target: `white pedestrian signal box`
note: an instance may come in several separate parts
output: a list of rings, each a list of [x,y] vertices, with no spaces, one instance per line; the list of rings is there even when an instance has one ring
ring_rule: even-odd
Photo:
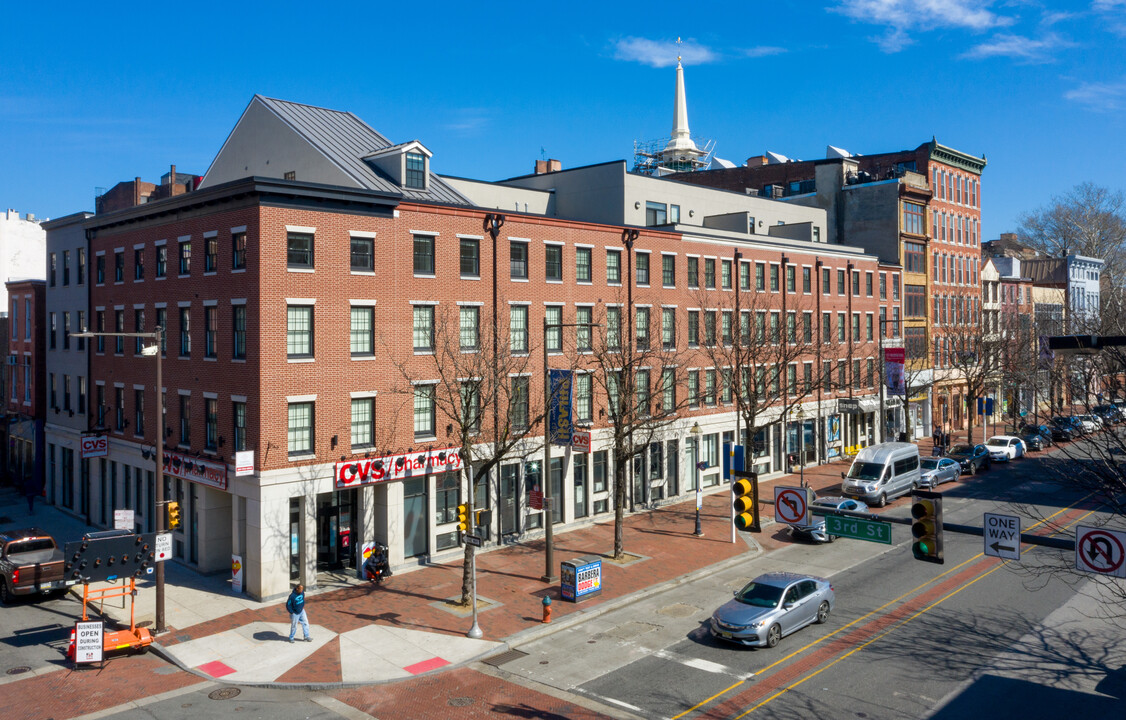
[[[1014,516],[986,513],[983,518],[984,554],[1005,559],[1020,560],[1020,517]]]

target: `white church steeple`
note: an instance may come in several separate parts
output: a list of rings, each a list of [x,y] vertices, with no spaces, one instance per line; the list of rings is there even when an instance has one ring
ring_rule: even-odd
[[[674,121],[670,140],[659,154],[660,158],[660,165],[668,171],[682,171],[695,169],[702,165],[707,152],[699,149],[691,138],[689,128],[682,59],[678,54],[678,62],[676,70],[676,81],[674,105]],[[681,42],[678,37],[677,44]]]

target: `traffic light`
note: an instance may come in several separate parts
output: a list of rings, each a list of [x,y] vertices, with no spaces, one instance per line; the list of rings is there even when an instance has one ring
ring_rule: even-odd
[[[457,510],[457,530],[462,533],[467,533],[469,529],[469,506],[466,502],[458,505]]]
[[[733,505],[735,513],[734,522],[736,529],[745,532],[761,532],[758,502],[757,476],[754,472],[733,471],[734,479],[732,487]]]
[[[168,525],[169,529],[175,529],[180,527],[181,523],[181,510],[179,502],[171,501],[167,503],[168,521]]]
[[[913,538],[912,551],[916,559],[943,565],[942,497],[940,493],[917,490],[914,494],[914,500],[911,511],[914,521],[911,528]]]

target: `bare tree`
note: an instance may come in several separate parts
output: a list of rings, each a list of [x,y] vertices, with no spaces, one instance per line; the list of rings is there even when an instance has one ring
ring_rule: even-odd
[[[834,385],[834,362],[823,356],[823,347],[839,340],[842,329],[823,325],[813,302],[803,295],[746,291],[737,293],[700,290],[693,295],[700,309],[688,311],[687,343],[690,348],[697,347],[706,364],[719,372],[725,397],[732,397],[743,429],[752,441],[766,427],[789,418],[794,410]],[[710,390],[705,375],[704,402],[708,403]],[[689,377],[690,402],[693,390]]]
[[[615,525],[613,557],[620,560],[624,552],[624,517],[628,501],[629,473],[633,460],[651,443],[661,440],[688,405],[682,385],[684,371],[679,365],[676,329],[667,325],[663,314],[655,320],[648,305],[639,306],[620,296],[625,302],[607,303],[585,331],[581,326],[576,337],[577,405],[591,404],[592,421],[603,422],[609,432],[613,466]],[[645,485],[641,502],[647,501],[648,489]]]
[[[528,331],[526,314],[523,322],[509,322],[504,328],[494,328],[492,320],[474,306],[463,306],[454,311],[438,305],[432,307],[434,315],[415,323],[415,356],[394,362],[403,382],[395,391],[412,399],[424,421],[429,411],[434,432],[460,448],[462,463],[462,488],[467,488],[460,500],[474,513],[475,485],[494,475],[501,461],[514,455],[527,456],[542,446],[539,436],[547,412],[532,380],[543,373],[542,364],[536,361],[538,344]],[[466,543],[464,550],[462,605],[471,601],[471,568],[475,547]]]
[[[976,409],[975,399],[986,396],[988,388],[995,387],[1000,375],[1002,363],[1002,342],[998,333],[985,333],[980,313],[971,316],[967,309],[956,314],[955,321],[943,327],[940,342],[943,348],[940,352],[947,366],[944,379],[962,380],[966,386],[968,430],[967,441],[973,445]]]
[[[1106,263],[1103,276],[1109,281],[1105,285],[1117,287],[1126,267],[1126,199],[1121,191],[1115,191],[1087,182],[1078,185],[1065,195],[1055,197],[1047,206],[1023,215],[1020,220],[1019,234],[1026,243],[1048,255],[1062,257],[1075,253],[1103,259]]]

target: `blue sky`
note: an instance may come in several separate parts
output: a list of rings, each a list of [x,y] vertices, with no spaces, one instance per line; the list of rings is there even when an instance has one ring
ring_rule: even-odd
[[[1035,2],[1031,0],[853,0],[716,3],[325,3],[202,2],[191,4],[161,3],[119,11],[112,4],[12,2],[4,11],[5,37],[0,49],[0,205],[46,218],[93,209],[94,191],[137,176],[154,183],[171,166],[202,174],[254,93],[353,112],[395,142],[419,138],[434,152],[433,167],[439,173],[490,180],[528,173],[538,157],[558,158],[567,167],[632,157],[634,141],[666,138],[671,128],[677,36],[682,38],[692,135],[714,140],[717,155],[737,163],[768,150],[803,160],[823,157],[827,143],[866,154],[914,147],[930,139],[989,159],[983,182],[983,234],[987,239],[1014,228],[1018,217],[1084,181],[1126,190],[1121,169],[1126,105],[1126,0]]]

